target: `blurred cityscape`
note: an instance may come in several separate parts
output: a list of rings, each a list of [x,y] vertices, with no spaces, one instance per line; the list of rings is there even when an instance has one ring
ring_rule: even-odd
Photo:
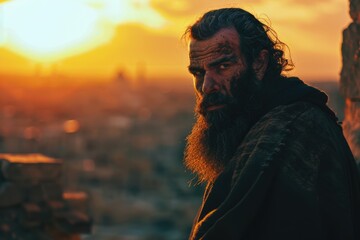
[[[190,231],[192,221],[201,202],[203,186],[195,186],[190,184],[193,177],[183,166],[183,151],[185,144],[185,138],[189,132],[194,121],[193,107],[194,103],[191,80],[185,80],[188,84],[174,84],[170,78],[166,83],[147,81],[133,83],[120,74],[111,81],[62,81],[53,76],[37,78],[33,77],[0,76],[0,153],[39,153],[64,160],[63,185],[67,191],[86,191],[90,197],[91,214],[94,220],[93,233],[82,238],[90,240],[159,240],[163,239],[172,240],[186,239]],[[343,100],[338,94],[336,82],[312,82],[330,96],[330,105],[342,120],[343,116]]]

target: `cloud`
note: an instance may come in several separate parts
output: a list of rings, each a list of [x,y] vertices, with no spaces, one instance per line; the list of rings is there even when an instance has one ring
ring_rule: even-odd
[[[315,0],[317,1],[311,0],[287,0],[287,2],[291,5],[298,5],[311,6],[325,4],[331,4],[331,2],[335,2],[339,0]]]
[[[313,52],[320,51],[324,52],[329,51],[333,51],[338,52],[338,47],[340,44],[340,38],[342,29],[346,26],[347,18],[348,20],[346,5],[344,2],[332,1],[326,3],[323,1],[319,1],[323,3],[314,6],[310,5],[309,6],[301,5],[292,8],[290,14],[297,11],[307,13],[303,16],[294,14],[290,17],[279,16],[275,17],[273,23],[283,30],[284,34],[290,35],[289,32],[296,33],[297,36],[301,36],[301,41],[297,40],[297,46],[308,49],[308,50],[313,49]],[[312,42],[315,45],[311,45]]]
[[[181,71],[185,76],[188,62],[186,48],[181,43],[177,36],[169,36],[163,33],[153,31],[139,24],[125,24],[118,27],[114,38],[108,44],[101,46],[86,53],[63,60],[61,64],[63,71],[68,72],[77,71],[81,72],[85,71],[90,74],[96,75],[100,73],[109,75],[113,74],[118,70],[124,69],[130,76],[134,76],[139,65],[143,65],[147,73],[152,76],[167,75],[178,75]]]
[[[165,23],[165,19],[158,14],[150,5],[149,0],[139,0],[135,1],[129,0],[83,0],[87,5],[91,6],[98,11],[102,18],[105,18],[109,21],[115,24],[119,24],[131,22],[136,23],[140,23],[150,27],[161,27]]]
[[[198,16],[207,11],[211,9],[229,7],[241,7],[248,4],[257,4],[262,2],[265,0],[242,0],[240,5],[239,1],[224,1],[202,0],[198,0],[194,1],[190,0],[174,0],[170,1],[164,0],[151,0],[150,5],[156,10],[168,18],[173,18],[194,16]]]

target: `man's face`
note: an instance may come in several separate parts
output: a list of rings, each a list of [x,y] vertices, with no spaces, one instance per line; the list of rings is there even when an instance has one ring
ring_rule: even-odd
[[[212,115],[216,112],[221,111],[225,109],[230,110],[229,108],[236,98],[237,91],[235,91],[238,86],[237,80],[247,73],[247,67],[240,50],[240,40],[237,31],[233,28],[222,29],[209,39],[200,41],[192,39],[189,46],[189,52],[190,64],[188,68],[194,79],[194,85],[198,101],[197,112],[206,117]]]
[[[236,30],[231,28],[221,30],[209,39],[200,41],[196,40],[191,40],[190,45],[190,62],[189,71],[193,74],[197,101],[196,108],[197,120],[193,127],[192,131],[187,138],[187,146],[185,152],[185,162],[187,167],[198,174],[200,181],[212,181],[219,174],[230,159],[246,134],[257,115],[261,110],[262,105],[261,90],[262,86],[255,73],[252,67],[247,67],[240,50],[240,42],[238,34]]]

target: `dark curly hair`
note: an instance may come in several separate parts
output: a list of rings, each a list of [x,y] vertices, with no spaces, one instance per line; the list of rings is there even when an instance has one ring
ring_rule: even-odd
[[[350,0],[349,3],[349,13],[353,21],[356,21],[358,13],[360,9],[360,1],[358,0]]]
[[[240,38],[240,47],[248,66],[250,66],[262,50],[267,50],[269,54],[269,60],[267,69],[264,76],[271,79],[275,77],[280,76],[283,71],[291,71],[294,67],[292,61],[285,58],[284,49],[288,46],[279,40],[275,31],[271,29],[271,27],[261,22],[252,14],[240,8],[223,8],[221,9],[213,10],[206,13],[192,25],[187,28],[183,37],[188,37],[197,40],[205,40],[210,38],[221,29],[233,27],[237,30]]]

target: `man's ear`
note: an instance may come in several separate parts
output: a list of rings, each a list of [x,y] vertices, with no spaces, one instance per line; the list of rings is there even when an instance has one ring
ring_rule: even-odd
[[[253,69],[258,80],[262,80],[265,74],[266,69],[267,69],[269,58],[268,54],[269,55],[267,50],[261,50],[257,59],[256,58],[252,65]]]

